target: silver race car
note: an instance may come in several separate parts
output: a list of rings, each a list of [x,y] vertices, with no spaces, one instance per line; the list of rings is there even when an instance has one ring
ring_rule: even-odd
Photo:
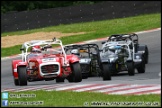
[[[111,72],[112,74],[116,74],[123,71],[128,71],[128,74],[131,76],[135,74],[135,69],[139,70],[138,71],[138,73],[145,73],[145,64],[149,63],[148,62],[148,56],[149,54],[147,45],[140,45],[138,42],[138,35],[133,33],[131,34],[123,34],[111,35],[106,42],[102,42],[102,48],[100,54],[101,58],[101,62],[107,64],[107,70]]]

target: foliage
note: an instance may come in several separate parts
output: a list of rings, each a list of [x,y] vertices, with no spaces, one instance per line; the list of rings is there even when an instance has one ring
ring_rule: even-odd
[[[12,11],[28,11],[38,9],[46,9],[51,8],[64,7],[77,5],[86,4],[92,4],[100,2],[103,2],[101,1],[2,1],[1,4],[1,13],[4,13]]]

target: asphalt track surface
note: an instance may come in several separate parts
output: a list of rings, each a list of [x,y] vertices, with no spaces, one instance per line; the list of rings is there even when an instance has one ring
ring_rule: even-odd
[[[11,91],[20,90],[18,91],[31,90],[43,89],[46,90],[63,90],[67,89],[68,90],[83,91],[90,90],[90,88],[95,87],[94,89],[99,90],[98,88],[110,86],[107,88],[117,87],[116,89],[114,88],[114,90],[119,89],[122,85],[122,90],[125,92],[129,92],[129,89],[131,89],[135,88],[135,90],[143,88],[148,89],[150,89],[146,87],[151,87],[150,91],[157,93],[157,94],[161,94],[161,29],[157,31],[155,31],[142,33],[138,32],[139,38],[139,43],[141,44],[145,44],[148,46],[149,52],[149,62],[146,66],[146,72],[144,73],[138,73],[136,69],[135,74],[134,76],[129,76],[127,72],[122,72],[117,75],[113,76],[111,81],[103,81],[102,77],[90,77],[86,79],[83,79],[82,82],[76,83],[69,83],[66,79],[64,83],[56,83],[55,80],[49,81],[42,81],[28,82],[28,86],[16,86],[14,85],[12,73],[11,68],[11,60],[21,58],[19,57],[1,60],[1,91]],[[97,41],[99,42],[93,42],[96,43],[101,47],[101,41]],[[101,89],[100,89],[100,92],[104,92]],[[149,91],[146,91],[146,93],[149,93]],[[138,91],[140,92],[139,95],[142,91]]]

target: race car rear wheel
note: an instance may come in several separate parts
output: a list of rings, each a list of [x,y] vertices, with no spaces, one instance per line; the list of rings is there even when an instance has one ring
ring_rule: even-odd
[[[63,82],[64,82],[64,78],[56,78],[56,83]]]
[[[27,85],[27,76],[26,67],[24,66],[20,66],[22,67],[18,67],[18,74],[19,84],[20,86]]]
[[[138,45],[137,51],[144,51],[145,64],[148,64],[148,61],[149,57],[148,59],[149,53],[147,45]]]
[[[78,61],[77,63],[75,63],[71,64],[72,74],[69,76],[68,81],[71,82],[81,82],[82,80],[82,75],[80,65]]]
[[[148,64],[149,58],[148,59],[148,54],[149,54],[147,46],[145,48],[145,54],[144,52],[145,56],[145,64]]]
[[[142,57],[142,61],[140,65],[139,64],[139,68],[138,66],[137,68],[138,73],[145,73],[145,62],[144,57]]]
[[[129,76],[133,76],[135,73],[134,62],[132,61],[128,62],[127,63],[127,67]]]
[[[105,63],[101,65],[103,66],[102,67],[103,71],[102,69],[103,74],[103,78],[104,82],[106,80],[111,80],[111,73],[110,68],[110,64],[106,63]]]
[[[14,82],[15,86],[18,86],[19,84],[19,80],[14,78]]]

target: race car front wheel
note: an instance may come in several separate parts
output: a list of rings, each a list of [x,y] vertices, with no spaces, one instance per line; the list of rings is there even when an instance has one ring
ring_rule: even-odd
[[[19,84],[19,80],[14,78],[14,82],[15,86],[18,86]]]
[[[102,69],[103,74],[103,78],[104,82],[106,80],[111,80],[111,73],[110,68],[110,64],[106,63],[102,64],[103,71]]]
[[[133,61],[129,61],[128,63],[127,61],[127,67],[129,76],[133,76],[135,73],[134,62]]]
[[[79,62],[71,64],[72,72],[73,73],[69,76],[68,81],[71,82],[81,82],[82,81],[82,77],[81,68]]]
[[[142,61],[139,66],[138,68],[137,66],[138,73],[145,73],[145,62],[144,57],[142,57]]]
[[[148,47],[145,47],[145,64],[148,64],[149,60],[148,54],[149,56]]]
[[[19,84],[20,86],[27,85],[27,78],[26,67],[25,66],[21,66],[19,67],[18,68],[18,74]]]

